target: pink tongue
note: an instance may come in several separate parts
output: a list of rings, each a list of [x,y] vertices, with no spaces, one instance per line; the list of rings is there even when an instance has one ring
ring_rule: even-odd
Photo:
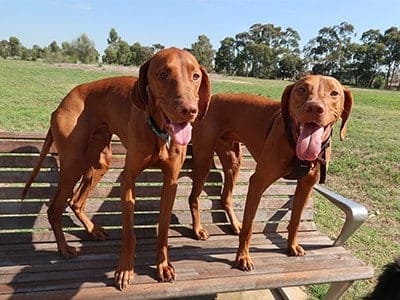
[[[171,123],[171,127],[173,131],[173,137],[172,137],[177,143],[182,145],[186,145],[190,142],[191,138],[192,126],[190,123],[182,123],[178,124],[174,123]]]
[[[324,132],[324,128],[317,125],[313,123],[305,123],[300,128],[300,135],[297,142],[296,153],[299,159],[302,160],[314,161],[318,156],[321,151],[322,137]]]

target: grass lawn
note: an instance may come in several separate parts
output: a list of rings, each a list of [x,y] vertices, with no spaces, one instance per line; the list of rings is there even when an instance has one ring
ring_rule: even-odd
[[[400,135],[398,131],[400,127],[400,92],[371,90],[352,88],[355,104],[349,123],[347,139],[341,143],[338,138],[338,128],[334,131],[333,158],[328,174],[327,186],[344,195],[355,200],[368,208],[370,216],[368,220],[347,243],[347,247],[361,259],[374,266],[378,275],[382,266],[400,254]],[[0,130],[13,131],[47,131],[50,114],[70,89],[79,84],[101,78],[118,75],[127,75],[127,70],[122,68],[88,67],[78,68],[55,64],[51,65],[35,62],[0,60]],[[263,80],[247,78],[212,76],[213,92],[239,92],[259,94],[279,99],[288,82]],[[343,220],[336,209],[326,201],[317,198],[317,222],[319,227],[329,235],[335,238]],[[370,281],[356,282],[345,295],[343,299],[353,299],[361,297],[371,290],[377,277]],[[325,285],[309,287],[310,298],[318,298],[326,289]]]

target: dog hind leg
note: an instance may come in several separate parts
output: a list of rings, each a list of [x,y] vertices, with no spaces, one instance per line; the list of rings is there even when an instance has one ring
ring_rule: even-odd
[[[205,240],[209,238],[209,233],[202,227],[201,222],[200,208],[199,207],[200,195],[203,189],[204,183],[206,179],[210,169],[213,156],[213,152],[212,148],[208,147],[202,147],[200,144],[197,148],[197,144],[193,141],[193,172],[192,176],[193,182],[192,189],[189,198],[189,204],[191,212],[193,225],[193,230],[195,237],[199,240]]]
[[[221,143],[217,143],[216,152],[221,162],[223,168],[224,174],[224,182],[223,189],[221,195],[221,201],[228,216],[230,221],[232,230],[236,234],[240,234],[241,225],[233,209],[233,189],[236,183],[239,173],[242,160],[242,156],[240,144],[239,142],[233,142],[228,144],[223,142]]]
[[[75,185],[81,177],[82,171],[78,166],[84,166],[84,162],[78,162],[67,166],[62,165],[60,168],[59,181],[57,191],[54,197],[50,203],[47,211],[48,219],[50,223],[55,236],[59,252],[61,256],[65,258],[70,258],[78,255],[74,247],[68,245],[63,232],[62,227],[62,215],[64,211],[67,200],[72,194]]]
[[[112,153],[111,148],[111,135],[107,129],[108,128],[100,127],[92,134],[89,144],[89,146],[86,152],[86,157],[91,164],[89,168],[82,178],[81,182],[78,188],[75,192],[69,204],[69,205],[75,214],[84,226],[86,230],[94,240],[105,240],[108,236],[105,230],[101,226],[94,223],[87,216],[85,212],[85,207],[89,193],[94,189],[103,176],[108,170],[110,166]]]

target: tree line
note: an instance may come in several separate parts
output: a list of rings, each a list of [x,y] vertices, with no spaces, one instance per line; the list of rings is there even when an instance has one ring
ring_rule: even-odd
[[[232,37],[227,37],[222,40],[218,49],[214,50],[207,36],[203,34],[188,48],[207,70],[223,74],[237,76],[246,76],[269,79],[293,79],[307,72],[334,76],[344,83],[364,87],[372,87],[377,88],[388,87],[400,81],[400,28],[390,27],[382,33],[378,30],[371,29],[361,34],[359,41],[355,41],[356,35],[354,26],[345,22],[339,24],[321,28],[317,36],[310,41],[300,50],[300,34],[292,27],[284,28],[270,24],[264,24],[258,23],[251,26],[248,31],[239,33]],[[100,55],[94,44],[85,33],[72,42],[62,42],[61,47],[54,41],[44,48],[35,45],[31,48],[27,48],[22,45],[17,37],[11,37],[7,40],[0,41],[0,57],[6,58],[11,57],[26,60],[42,60],[50,62],[91,63],[99,63]],[[150,46],[143,46],[138,41],[131,45],[120,37],[116,30],[112,28],[107,39],[107,47],[101,57],[101,63],[129,66],[139,66],[159,50],[165,47],[160,44],[154,44]]]

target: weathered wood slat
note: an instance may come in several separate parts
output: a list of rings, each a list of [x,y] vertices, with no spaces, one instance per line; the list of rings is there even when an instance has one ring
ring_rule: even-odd
[[[25,183],[30,175],[31,171],[28,166],[14,166],[8,169],[4,169],[0,170],[0,177],[3,183]],[[58,167],[54,166],[43,168],[35,179],[33,186],[37,183],[58,183]],[[139,182],[162,182],[163,177],[162,173],[154,169],[149,169],[143,171],[138,177],[136,181]],[[112,169],[103,176],[101,183],[105,183],[120,182],[120,175],[122,170],[118,169]],[[220,170],[211,170],[206,180],[210,182],[222,183],[223,179],[223,175]],[[246,181],[253,172],[251,171],[244,171],[240,173],[239,172],[238,183],[246,183]],[[182,169],[180,174],[181,182],[185,177],[189,177],[191,174],[191,169]]]
[[[38,200],[27,200],[23,201],[17,200],[4,201],[0,202],[0,210],[3,216],[9,215],[46,214],[48,201],[46,200],[36,199]],[[108,198],[89,199],[87,203],[85,211],[89,213],[97,213],[116,212],[120,211],[120,200],[118,196],[113,198]],[[289,209],[290,201],[291,199],[289,195],[270,195],[268,194],[263,196],[260,202],[260,209],[278,210],[285,209]],[[159,211],[159,196],[155,197],[145,197],[143,198],[137,197],[136,202],[136,211]],[[219,195],[215,197],[210,197],[203,193],[200,200],[201,209],[205,211],[215,209],[223,209],[223,206],[220,200]],[[189,206],[188,207],[187,195],[181,195],[176,198],[174,205],[174,210],[188,210]],[[233,205],[234,205],[235,210],[243,210],[245,203],[245,195],[240,196],[242,197],[235,196]]]
[[[15,216],[5,217],[0,218],[0,227],[3,230],[16,230],[29,229],[33,226],[37,228],[48,228],[49,224],[47,219],[47,215],[41,215],[35,216],[28,215],[18,217],[18,222],[14,222]],[[255,221],[264,222],[275,222],[288,221],[290,218],[290,210],[273,211],[258,209]],[[117,211],[116,213],[98,214],[87,213],[88,217],[94,222],[103,226],[117,226],[121,225],[121,214]],[[149,211],[147,212],[135,212],[134,217],[136,226],[145,225],[154,225],[158,224],[159,216],[159,211]],[[229,224],[229,222],[225,213],[222,209],[202,212],[202,220],[204,224],[221,223]],[[185,211],[173,211],[171,218],[171,225],[183,224],[184,225],[193,223],[191,217],[187,210]],[[68,214],[64,213],[62,223],[64,227],[81,227],[81,225],[73,213]],[[312,219],[313,215],[311,210],[306,210],[303,215],[303,219],[308,220]],[[242,219],[243,215],[243,210],[237,210],[236,212],[239,219]]]

